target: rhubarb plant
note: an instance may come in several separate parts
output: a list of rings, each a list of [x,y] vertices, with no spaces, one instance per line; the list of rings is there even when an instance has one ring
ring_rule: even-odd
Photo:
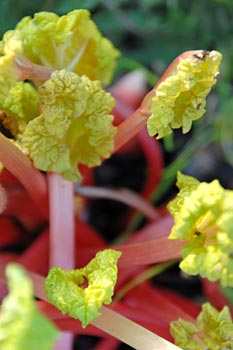
[[[223,189],[217,179],[209,183],[200,183],[194,178],[179,173],[177,183],[180,191],[176,198],[168,204],[170,212],[174,216],[175,222],[169,237],[171,239],[184,239],[187,243],[182,250],[183,259],[179,267],[188,274],[195,275],[199,273],[202,277],[207,278],[211,281],[220,280],[224,287],[233,285],[233,281],[232,268],[233,264],[232,255],[232,238],[231,238],[233,214],[231,208],[233,201],[233,191]]]
[[[233,333],[233,325],[231,316],[228,307],[226,306],[220,311],[216,310],[211,304],[207,303],[202,305],[202,310],[197,318],[196,323],[187,322],[181,319],[177,321],[172,322],[171,327],[171,332],[177,344],[184,349],[200,350],[207,348],[212,350],[223,349],[232,349]]]
[[[95,258],[90,261],[86,266],[81,269],[65,271],[59,267],[55,267],[51,269],[46,279],[46,289],[48,300],[64,313],[68,313],[73,317],[78,319],[82,322],[82,326],[85,327],[94,319],[100,315],[99,310],[102,305],[111,303],[117,276],[117,267],[116,265],[121,253],[113,250],[108,249],[101,252],[98,252]],[[87,285],[84,289],[81,285],[85,285],[85,281],[87,281]]]
[[[204,184],[191,177],[178,173],[179,194],[169,204],[165,215],[147,200],[152,196],[162,172],[162,156],[157,140],[171,134],[173,130],[181,128],[183,133],[189,132],[193,122],[204,115],[206,108],[206,99],[218,76],[222,55],[216,51],[195,50],[183,53],[173,61],[150,92],[139,91],[141,101],[126,103],[129,95],[138,87],[136,83],[129,92],[122,82],[107,91],[105,86],[111,82],[119,52],[110,41],[102,36],[87,10],[75,10],[61,17],[51,12],[43,12],[22,19],[14,29],[5,33],[0,45],[0,155],[1,167],[0,206],[2,215],[7,212],[6,220],[0,226],[6,234],[0,243],[5,249],[22,237],[7,216],[16,216],[24,228],[41,232],[22,254],[0,256],[0,281],[6,285],[3,269],[7,266],[10,294],[7,298],[4,287],[0,292],[3,301],[0,313],[0,341],[12,341],[3,349],[18,350],[27,347],[33,350],[39,347],[72,350],[75,334],[97,335],[101,340],[95,349],[117,349],[121,340],[137,350],[166,349],[217,349],[230,348],[231,338],[225,335],[225,324],[231,335],[232,322],[226,307],[220,313],[206,303],[194,326],[199,306],[173,293],[161,291],[147,280],[181,259],[180,267],[185,273],[220,282],[224,287],[233,285],[232,268],[232,191],[223,189],[217,180]],[[93,169],[118,152],[130,152],[138,142],[148,162],[147,183],[141,195],[123,189],[119,191],[94,187]],[[88,204],[82,197],[118,200],[139,211],[150,221],[141,229],[128,235],[122,235],[117,242],[109,244],[88,223]],[[34,284],[34,292],[24,270],[17,265],[7,265],[12,260],[25,267]],[[210,320],[219,333],[213,338],[206,326]],[[51,322],[61,331],[58,341],[53,345],[57,332]],[[48,332],[42,336],[39,321]],[[47,316],[48,320],[37,311],[37,307]],[[12,302],[15,308],[7,315]],[[170,323],[181,316],[184,320]],[[18,197],[23,205],[15,205]],[[39,301],[33,301],[33,292]],[[18,323],[21,314],[24,322]],[[171,333],[167,331],[171,323]]]

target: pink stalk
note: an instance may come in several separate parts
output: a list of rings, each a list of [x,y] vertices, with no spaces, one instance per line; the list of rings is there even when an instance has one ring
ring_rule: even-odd
[[[4,165],[19,181],[24,187],[43,215],[46,218],[48,218],[48,211],[47,188],[47,184],[45,178],[40,171],[35,168],[29,158],[21,151],[8,139],[0,132],[0,160]]]
[[[167,238],[174,224],[174,220],[171,215],[167,215],[162,217],[158,220],[154,222],[148,224],[139,230],[134,232],[135,233],[131,234],[127,241],[127,243],[136,243],[143,242],[155,239],[156,238]]]
[[[134,192],[127,189],[117,189],[117,190],[105,188],[90,186],[80,186],[76,188],[76,193],[79,195],[91,198],[103,198],[107,199],[116,200],[126,204],[142,212],[148,219],[153,220],[158,219],[159,215],[156,209],[147,201],[139,195]]]
[[[75,239],[74,216],[73,183],[65,180],[58,174],[54,173],[48,173],[49,194],[50,214],[50,261],[49,263],[50,267],[59,266],[65,269],[73,269],[75,266],[75,257],[74,253]],[[72,350],[73,334],[69,332],[63,333],[57,343],[57,348],[60,348],[64,350]]]
[[[121,152],[125,150],[135,152],[135,146],[139,145],[146,159],[147,163],[147,174],[146,181],[142,190],[143,197],[149,198],[153,194],[155,189],[158,185],[160,181],[162,174],[163,164],[162,153],[160,147],[159,142],[149,136],[145,127],[136,135],[137,140],[133,139],[123,147],[120,151]],[[113,111],[115,117],[116,125],[121,125],[120,122],[122,123],[133,113],[133,109],[131,107],[120,100],[117,100],[117,103]]]
[[[139,132],[146,124],[149,114],[143,115],[140,108],[138,108],[132,115],[119,125],[117,129],[117,133],[115,137],[115,140],[114,153],[119,149],[127,142]]]
[[[136,266],[144,266],[149,264],[153,264],[179,258],[181,257],[181,250],[185,243],[186,242],[175,240],[176,241],[170,240],[166,237],[164,238],[158,238],[151,240],[145,241],[138,243],[127,244],[121,245],[113,245],[108,248],[117,250],[122,252],[122,255],[119,261],[118,266],[123,268],[133,268]],[[80,252],[80,259],[86,264],[99,250],[99,248],[92,247],[83,248]]]
[[[57,318],[52,321],[61,329],[65,331],[72,329],[75,333],[79,334],[83,334],[97,336],[101,337],[105,339],[111,337],[111,333],[106,330],[99,329],[91,324],[85,329],[82,328],[80,322],[76,320],[69,317],[65,317],[61,318]],[[169,328],[167,324],[159,322],[154,316],[147,320],[145,318],[142,322],[137,314],[138,310],[132,309],[131,312],[125,312],[123,318],[130,318],[132,321],[137,323],[154,333],[158,334],[160,337],[164,338],[169,341],[173,341],[171,335],[168,336]],[[123,316],[123,312],[118,312],[121,313]],[[111,350],[107,348],[106,348],[106,350]],[[45,316],[47,313],[45,311]],[[129,309],[129,307],[126,308]]]
[[[101,329],[108,332],[113,336],[125,343],[138,350],[181,350],[180,348],[171,343],[148,330],[125,317],[103,306],[101,309],[101,315],[91,323]]]
[[[172,241],[165,238],[157,239],[147,241],[140,243],[131,244],[119,246],[114,247],[116,250],[120,250],[122,252],[122,256],[119,262],[119,266],[140,265],[154,264],[155,263],[180,258],[181,256],[181,249],[185,242],[177,241]]]
[[[101,311],[101,316],[92,321],[92,325],[115,337],[120,340],[138,350],[182,350],[173,344],[148,330],[123,316],[114,311],[103,306],[100,311]],[[36,296],[42,300],[47,301],[44,288],[45,280],[42,276],[34,273],[29,273],[29,275],[32,280],[34,284],[34,291]],[[0,281],[6,282],[4,271],[4,266],[0,266]],[[72,324],[77,323],[79,329],[81,324],[78,321],[72,320]]]
[[[50,68],[36,64],[32,63],[26,56],[20,56],[22,57],[16,59],[16,64],[20,74],[19,80],[24,80],[28,79],[41,82],[42,83],[48,80],[53,72],[55,70]]]
[[[94,335],[99,336],[105,339],[112,339],[111,334],[107,334],[104,330],[99,329],[90,324],[84,329],[82,328],[81,323],[74,319],[66,315],[61,314],[61,312],[57,309],[51,305],[44,301],[37,302],[37,306],[44,315],[52,320],[61,330],[67,331],[72,329],[75,333],[80,334]],[[127,305],[123,302],[118,302],[117,304],[111,305],[111,309],[123,315],[140,324],[153,332],[157,333],[162,337],[168,340],[173,339],[169,333],[169,328],[168,324],[164,322],[161,318],[159,319],[154,315],[148,315],[140,308]]]
[[[122,315],[139,324],[154,333],[167,340],[168,341],[172,342],[173,339],[170,333],[170,324],[161,317],[161,313],[157,313],[155,308],[154,312],[148,312],[139,306],[135,306],[132,304],[127,303],[126,299],[125,301],[117,303],[114,311]],[[165,308],[164,312],[167,313],[167,312],[172,313]],[[160,305],[161,312],[163,308],[163,305]],[[149,300],[147,297],[147,302]],[[153,306],[150,307],[153,308]]]
[[[75,260],[74,255],[74,243],[75,239],[74,232],[74,211],[73,188],[73,183],[65,180],[58,174],[54,173],[48,173],[49,194],[50,214],[50,267],[59,266],[65,269],[73,269]]]
[[[142,102],[138,109],[128,118],[118,126],[117,133],[115,137],[115,142],[114,153],[133,137],[146,125],[147,121],[151,114],[150,108],[151,106],[151,102],[152,98],[156,95],[156,90],[160,83],[162,83],[165,79],[171,75],[176,68],[180,60],[189,58],[202,52],[202,50],[197,50],[193,51],[188,51],[183,53],[176,58],[169,66],[154,87],[145,97]]]

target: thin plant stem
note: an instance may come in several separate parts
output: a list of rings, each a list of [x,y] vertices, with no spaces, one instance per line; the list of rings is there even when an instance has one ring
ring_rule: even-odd
[[[65,180],[58,174],[54,173],[48,173],[49,194],[50,214],[50,259],[49,263],[50,267],[59,266],[65,269],[73,269],[75,265],[75,256],[74,252],[75,240],[74,215],[73,183]],[[61,334],[56,345],[57,349],[61,348],[65,350],[71,350],[73,342],[73,334],[70,332],[66,332]]]
[[[100,309],[101,315],[97,318],[91,322],[91,324],[132,347],[137,350],[181,350],[180,348],[155,334],[134,322],[112,310],[104,306]],[[34,290],[37,297],[47,302],[43,288],[44,284],[44,278],[34,273],[29,273],[30,277],[37,286]],[[0,268],[0,280],[3,280],[1,270],[1,265]]]
[[[117,293],[114,299],[114,302],[118,301],[123,298],[125,294],[127,294],[130,290],[134,288],[139,284],[151,278],[156,276],[164,271],[168,268],[175,264],[175,263],[179,261],[178,259],[174,259],[176,260],[167,261],[153,266],[144,271],[128,282],[124,285],[122,287]]]
[[[8,139],[0,132],[0,160],[9,171],[16,177],[26,190],[45,218],[48,218],[48,208],[47,187],[47,183],[45,178],[40,171],[35,168],[29,158],[20,150]]]
[[[202,52],[202,50],[196,50],[194,51],[188,51],[183,53],[174,59],[173,61],[166,70],[159,80],[155,85],[151,91],[146,95],[138,109],[128,118],[121,123],[118,127],[117,132],[115,138],[115,142],[114,153],[120,148],[139,132],[146,124],[148,119],[151,115],[151,102],[153,97],[156,96],[156,90],[159,85],[173,73],[179,63],[182,59],[186,59]]]
[[[92,324],[108,333],[137,350],[181,350],[180,348],[148,330],[116,312],[105,307],[102,307],[100,311],[101,311],[101,316],[100,316],[92,322]]]
[[[114,154],[118,149],[119,149],[133,137],[137,135],[142,128],[146,125],[149,116],[148,114],[144,115],[139,107],[131,116],[124,121],[118,126],[117,131],[115,138]]]
[[[101,311],[100,309],[101,315],[97,318],[91,322],[91,324],[132,347],[137,350],[180,350],[182,349],[159,336],[125,317],[112,310],[102,306]],[[34,284],[34,290],[35,296],[42,300],[47,301],[44,288],[45,278],[35,273],[29,272],[29,275],[32,280]],[[4,272],[4,267],[0,265],[0,281],[6,284],[6,278]]]
[[[104,188],[91,186],[78,186],[75,191],[78,195],[84,196],[90,198],[102,198],[116,200],[126,204],[136,209],[145,215],[148,219],[153,220],[157,220],[159,217],[157,210],[147,201],[144,198],[132,191],[124,188],[115,190],[113,189]]]
[[[65,269],[73,269],[75,260],[74,255],[74,243],[75,239],[74,234],[74,208],[73,187],[73,183],[65,180],[58,174],[54,173],[48,173],[49,194],[50,214],[50,261],[49,263],[50,267],[59,266]]]
[[[176,240],[171,240],[166,237],[162,238],[158,238],[152,239],[130,244],[116,245],[110,245],[110,248],[122,252],[122,256],[118,263],[118,266],[123,268],[128,267],[144,266],[150,264],[160,263],[168,260],[179,259],[182,254],[182,249],[186,241]],[[99,247],[89,247],[80,251],[80,258],[88,260],[99,251]]]
[[[20,80],[22,81],[28,79],[33,80],[33,82],[38,82],[42,83],[48,80],[53,72],[55,70],[54,69],[32,63],[26,56],[21,55],[19,59],[18,57],[16,60],[17,67],[20,72],[21,75],[19,79]]]
[[[122,256],[119,262],[119,266],[144,266],[148,264],[152,264],[157,263],[164,262],[168,260],[177,259],[181,258],[181,251],[184,245],[184,241],[177,241],[179,240],[174,241],[170,240],[166,237],[164,238],[151,240],[139,243],[135,243],[118,246],[113,246],[117,250],[122,251]]]

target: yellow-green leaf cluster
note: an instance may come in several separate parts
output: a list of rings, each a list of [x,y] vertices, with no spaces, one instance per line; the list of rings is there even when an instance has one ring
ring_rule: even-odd
[[[24,55],[31,60],[31,62],[58,70],[63,69],[75,72],[79,75],[86,75],[92,80],[99,80],[107,84],[111,79],[115,66],[115,61],[119,54],[110,41],[102,36],[94,23],[90,18],[90,14],[88,10],[79,9],[81,10],[75,10],[61,17],[51,12],[44,12],[36,13],[33,18],[28,16],[24,18],[19,22],[14,30],[9,31],[4,35],[2,43],[2,49],[5,53],[13,51]]]
[[[8,94],[5,98],[0,105],[1,110],[0,119],[3,125],[16,139],[22,136],[28,122],[29,121],[37,116],[38,116],[38,109],[39,105],[38,94],[34,87],[30,83],[24,82],[16,82],[9,90]]]
[[[187,243],[182,250],[183,259],[180,264],[180,268],[185,272],[192,275],[200,274],[203,277],[205,277],[212,281],[219,280],[223,286],[233,286],[233,213],[232,209],[233,203],[233,191],[223,189],[217,180],[207,183],[199,183],[196,179],[179,173],[178,176],[178,185],[180,191],[176,198],[168,204],[168,209],[174,217],[174,225],[168,238],[175,239],[187,240]]]
[[[156,95],[152,98],[151,107],[151,115],[148,120],[147,125],[148,131],[150,136],[157,135],[157,138],[161,138],[172,133],[172,129],[182,128],[183,133],[187,133],[191,129],[192,121],[199,119],[205,112],[206,98],[212,87],[216,82],[216,78],[219,72],[219,66],[221,62],[222,55],[216,51],[208,52],[204,51],[185,59],[181,59],[176,68],[169,77],[160,83],[156,90]]]
[[[30,83],[26,82],[18,82],[17,80],[19,77],[19,71],[16,66],[15,61],[15,54],[9,54],[0,57],[0,120],[2,125],[16,138],[20,137],[25,128],[28,121],[32,119],[38,115],[38,95],[35,89]]]
[[[216,310],[211,304],[207,303],[202,306],[202,310],[198,316],[195,324],[184,320],[180,319],[171,323],[170,329],[176,345],[186,350],[233,350],[233,324],[228,307],[224,307],[221,311]]]
[[[57,172],[68,180],[73,181],[82,178],[77,165],[97,166],[101,164],[102,159],[109,157],[114,147],[114,137],[117,129],[113,126],[113,116],[110,114],[115,104],[113,97],[102,89],[101,83],[108,83],[111,78],[119,52],[114,47],[109,40],[103,37],[90,17],[89,10],[76,10],[60,17],[52,12],[44,12],[36,13],[33,18],[25,17],[17,24],[16,28],[5,33],[0,45],[0,123],[6,130],[6,134],[12,136],[12,141],[25,153],[31,158],[37,168],[41,170]]]
[[[37,168],[45,171],[47,170],[60,173],[66,180],[74,181],[81,177],[77,165],[82,163],[88,166],[95,166],[100,164],[102,157],[106,158],[109,157],[114,146],[114,137],[116,129],[113,125],[113,116],[109,114],[115,103],[113,97],[102,89],[99,81],[92,81],[85,76],[79,76],[72,72],[61,70],[53,73],[50,79],[43,84],[39,89],[39,97],[42,113],[27,124],[21,141],[21,145],[28,153]]]
[[[2,104],[2,108],[5,113],[15,118],[22,119],[27,123],[30,120],[34,118],[38,115],[38,95],[34,87],[30,83],[24,82],[16,82],[10,89],[8,95],[4,100]]]
[[[23,268],[16,264],[8,264],[6,271],[10,294],[3,299],[0,314],[0,348],[6,350],[23,350],[27,349],[40,350],[51,350],[58,335],[58,332],[50,321],[40,314],[36,307],[33,295],[33,289],[32,284],[25,271]]]
[[[64,270],[58,267],[55,267],[50,270],[46,280],[45,286],[48,300],[60,310],[64,313],[67,313],[74,318],[78,319],[82,322],[82,326],[86,327],[92,320],[100,315],[99,309],[104,304],[109,304],[111,301],[117,277],[117,262],[121,254],[119,251],[108,249],[97,253],[95,258],[90,261],[84,268],[73,270]]]

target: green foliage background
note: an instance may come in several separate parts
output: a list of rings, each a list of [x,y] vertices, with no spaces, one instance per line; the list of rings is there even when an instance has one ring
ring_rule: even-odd
[[[232,89],[233,73],[233,0],[227,0],[115,0],[34,0],[0,0],[0,31],[1,35],[7,30],[13,28],[22,17],[41,11],[53,11],[61,15],[78,8],[86,8],[90,10],[95,21],[104,35],[111,39],[120,50],[122,54],[118,64],[116,76],[126,71],[142,66],[149,68],[156,75],[148,76],[151,85],[170,62],[178,55],[184,51],[196,49],[217,50],[223,54],[223,63],[221,69],[221,79],[215,88],[216,96],[211,111],[211,121],[207,127],[213,129],[213,137],[222,147],[223,153],[229,164],[233,165],[233,144],[232,139],[233,119],[232,115],[233,107]]]
[[[145,64],[149,64],[153,66],[154,60],[162,60],[166,65],[173,58],[183,51],[196,48],[202,48],[207,50],[216,49],[220,51],[227,57],[228,63],[232,63],[233,57],[233,52],[231,48],[233,43],[233,2],[229,0],[141,0],[46,0],[48,1],[39,0],[33,1],[29,0],[0,0],[0,29],[1,35],[7,30],[13,28],[21,17],[41,11],[53,11],[61,15],[78,8],[87,8],[92,12],[93,18],[97,23],[103,33],[114,41],[115,45],[122,50],[123,55],[134,58]]]

